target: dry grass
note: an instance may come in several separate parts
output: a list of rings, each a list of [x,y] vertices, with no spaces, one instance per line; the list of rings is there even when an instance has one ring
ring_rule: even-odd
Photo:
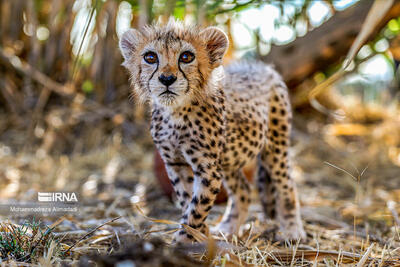
[[[63,217],[50,216],[41,218],[42,225],[52,228],[50,239],[42,244],[33,257],[29,254],[1,256],[4,264],[36,265],[47,266],[65,264],[87,266],[94,262],[101,266],[119,262],[134,263],[138,266],[162,266],[166,261],[172,266],[342,266],[400,266],[400,235],[398,223],[400,183],[397,178],[400,169],[394,165],[383,149],[370,151],[372,145],[362,138],[351,139],[341,138],[342,146],[332,142],[332,138],[297,130],[292,154],[297,161],[292,171],[299,184],[303,216],[308,237],[304,242],[285,243],[273,242],[277,227],[274,222],[264,219],[258,204],[252,205],[248,222],[242,227],[240,235],[229,238],[222,236],[206,236],[185,226],[202,243],[184,247],[169,246],[172,234],[179,225],[176,221],[179,217],[179,212],[158,187],[152,171],[153,149],[149,136],[145,134],[134,142],[125,143],[118,131],[105,141],[102,147],[84,152],[68,155],[52,155],[40,152],[14,152],[12,147],[1,143],[0,174],[6,178],[1,180],[0,196],[3,201],[16,201],[27,202],[36,200],[36,191],[70,191],[79,192],[80,212],[68,214]],[[2,224],[2,234],[22,241],[23,252],[29,252],[37,237],[29,231],[25,234],[7,234],[6,228],[16,225],[22,229],[21,223],[32,218],[14,215],[9,222]],[[210,223],[215,223],[221,215],[223,206],[214,208],[210,216]],[[315,122],[299,123],[310,128],[323,126]],[[7,219],[9,215],[3,215],[1,219]]]

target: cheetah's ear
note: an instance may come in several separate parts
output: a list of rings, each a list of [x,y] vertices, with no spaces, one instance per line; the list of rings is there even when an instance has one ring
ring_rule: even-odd
[[[136,50],[139,44],[141,39],[143,39],[143,37],[141,33],[137,30],[133,29],[128,29],[122,36],[120,40],[119,45],[121,52],[126,62],[127,61],[128,61]]]
[[[207,51],[212,68],[219,67],[222,63],[222,59],[228,47],[229,42],[227,37],[225,33],[221,30],[215,27],[208,27],[200,32],[200,35],[205,42]]]

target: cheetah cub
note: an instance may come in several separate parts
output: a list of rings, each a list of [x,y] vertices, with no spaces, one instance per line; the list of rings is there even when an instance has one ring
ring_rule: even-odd
[[[148,26],[141,30],[131,29],[124,33],[120,41],[120,47],[124,60],[123,65],[129,70],[134,92],[142,102],[150,101],[152,107],[151,134],[166,166],[168,174],[183,212],[181,222],[206,233],[205,221],[223,182],[229,196],[227,207],[222,220],[216,229],[227,234],[236,234],[241,224],[246,220],[250,201],[250,187],[241,169],[256,156],[258,164],[257,181],[260,199],[266,215],[280,222],[280,239],[294,239],[305,238],[305,234],[300,216],[296,187],[289,170],[290,164],[288,155],[291,124],[291,112],[287,89],[281,78],[270,66],[260,63],[237,63],[228,67],[224,70],[221,65],[223,57],[228,47],[228,39],[224,32],[214,27],[202,29],[195,27],[188,27],[171,19],[166,26]],[[176,242],[185,242],[193,240],[192,236],[183,229],[176,232],[174,238]]]

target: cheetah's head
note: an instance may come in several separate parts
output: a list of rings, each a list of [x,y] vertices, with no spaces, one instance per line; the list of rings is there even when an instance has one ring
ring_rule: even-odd
[[[201,30],[194,27],[187,27],[171,19],[166,26],[148,26],[141,30],[131,29],[124,33],[120,41],[120,49],[125,60],[123,64],[129,71],[131,75],[131,80],[134,87],[134,92],[141,102],[151,100],[159,105],[172,107],[184,104],[196,98],[204,96],[204,88],[213,70],[221,65],[223,57],[228,46],[227,35],[217,28],[211,27]]]

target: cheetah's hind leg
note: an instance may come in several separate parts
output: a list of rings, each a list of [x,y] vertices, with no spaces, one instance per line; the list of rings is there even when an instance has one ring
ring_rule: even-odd
[[[300,215],[300,209],[295,182],[291,176],[289,167],[288,146],[286,145],[280,145],[278,146],[273,146],[269,149],[265,148],[261,153],[259,159],[259,163],[270,175],[272,185],[268,184],[268,178],[264,182],[264,187],[260,185],[262,179],[258,181],[259,183],[259,188],[265,188],[266,191],[260,194],[262,204],[270,205],[275,204],[276,218],[279,221],[280,231],[276,237],[280,240],[290,240],[305,239],[306,237]],[[266,206],[263,210],[267,211],[267,216],[273,214],[273,207]],[[263,194],[273,193],[277,200],[272,200],[272,198]],[[262,171],[261,167],[258,172]]]
[[[276,198],[277,200],[276,188],[272,180],[269,170],[265,168],[261,162],[260,156],[257,161],[257,169],[256,180],[258,191],[259,196],[264,213],[266,217],[272,220],[276,218]]]
[[[227,171],[225,174],[224,186],[228,193],[228,201],[226,209],[222,219],[220,223],[215,227],[211,229],[213,233],[218,235],[220,231],[226,235],[230,236],[234,234],[238,234],[239,229],[242,223],[244,223],[247,218],[248,210],[248,206],[251,200],[250,197],[250,187],[248,182],[242,170],[238,170],[236,171]]]

